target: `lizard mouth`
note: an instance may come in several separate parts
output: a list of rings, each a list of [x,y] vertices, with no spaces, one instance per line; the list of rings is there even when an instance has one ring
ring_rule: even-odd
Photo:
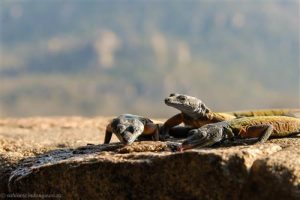
[[[165,104],[169,105],[170,103],[171,105],[172,101],[170,98],[165,98],[164,103],[165,101]]]
[[[181,107],[185,105],[183,103],[178,101],[178,100],[171,98],[173,97],[168,97],[167,99],[166,97],[164,101],[166,105],[174,107],[175,105],[175,109],[176,108],[180,106]]]
[[[177,101],[177,97],[180,95],[176,93],[172,93],[169,95],[170,96],[164,99],[165,104],[166,104],[170,106],[170,105],[179,104],[178,99]]]
[[[133,143],[137,138],[139,135],[130,133],[131,132],[125,131],[123,137],[123,143],[127,145],[129,145]]]
[[[120,141],[121,142],[126,145],[130,145],[131,144],[136,140],[139,135],[136,135],[131,133],[127,131],[125,131],[121,134],[116,134],[116,135]]]
[[[185,140],[182,144],[179,150],[182,151],[190,149],[197,147],[203,147],[207,145],[205,144],[209,142],[208,138],[204,137],[202,138],[201,138],[193,140],[192,138],[190,139]]]

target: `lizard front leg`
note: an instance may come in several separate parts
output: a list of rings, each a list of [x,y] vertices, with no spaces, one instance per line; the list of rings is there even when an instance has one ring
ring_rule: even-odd
[[[110,141],[113,133],[112,132],[111,123],[107,125],[105,133],[104,144],[109,144]]]
[[[176,126],[182,123],[183,122],[183,118],[182,113],[180,113],[170,118],[165,122],[161,128],[160,136],[162,140],[165,140],[168,136],[169,138],[169,132],[171,128]]]

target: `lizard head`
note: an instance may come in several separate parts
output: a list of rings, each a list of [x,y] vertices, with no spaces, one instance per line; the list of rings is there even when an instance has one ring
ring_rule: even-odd
[[[136,119],[124,119],[116,118],[112,121],[111,125],[113,133],[115,134],[120,141],[121,142],[126,145],[128,145],[132,143],[142,134],[144,127],[143,123]]]
[[[179,94],[173,93],[168,96],[170,97],[165,98],[165,104],[169,106],[173,107],[179,110],[185,114],[191,117],[194,117],[203,116],[207,113],[210,112],[209,108],[199,99],[198,98],[182,94]]]
[[[211,146],[216,143],[222,140],[223,138],[223,129],[221,126],[217,126],[213,124],[208,124],[198,129],[194,129],[190,131],[189,132],[190,137],[187,138],[182,144],[180,148],[181,151],[197,147],[206,147]]]

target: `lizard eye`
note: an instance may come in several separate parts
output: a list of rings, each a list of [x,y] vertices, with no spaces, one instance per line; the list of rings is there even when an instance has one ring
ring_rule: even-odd
[[[188,98],[186,96],[180,95],[179,97],[178,95],[178,98],[180,101],[184,101]]]
[[[127,128],[127,132],[128,131],[132,133],[134,132],[134,127],[131,126]]]
[[[192,136],[198,133],[198,129],[193,129],[188,132],[188,137]]]
[[[171,93],[169,96],[169,97],[173,97],[177,95],[176,93]]]

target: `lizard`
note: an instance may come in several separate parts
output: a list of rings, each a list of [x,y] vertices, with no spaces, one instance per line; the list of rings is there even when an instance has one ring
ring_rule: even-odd
[[[136,115],[128,114],[123,114],[119,116],[111,120],[111,121],[106,127],[104,142],[104,144],[108,144],[110,142],[113,132],[122,143],[127,145],[132,143],[141,135],[148,135],[153,136],[153,140],[158,141],[159,139],[159,124],[154,123],[153,121],[148,118]]]
[[[256,110],[229,112],[214,112],[209,108],[199,99],[195,97],[182,94],[171,93],[169,97],[165,98],[165,104],[172,107],[178,109],[182,113],[177,114],[170,118],[164,123],[162,127],[163,131],[162,130],[163,135],[168,136],[169,129],[182,123],[192,128],[199,128],[204,125],[242,117],[261,116],[286,116],[297,117],[300,112],[300,109],[274,109]]]
[[[233,119],[232,120],[215,123],[205,125],[200,128],[189,131],[190,136],[184,141],[178,149],[180,151],[197,147],[208,147],[213,145],[219,142],[229,141],[231,140],[236,141],[240,139],[243,141],[248,138],[255,138],[255,143],[264,143],[270,137],[285,137],[298,134],[300,133],[300,118],[297,118],[285,116],[259,116],[255,117],[249,117]]]
[[[117,137],[123,144],[128,145],[132,144],[136,139],[147,140],[151,139],[152,140],[157,141],[161,139],[160,137],[162,122],[155,123],[149,118],[136,115],[128,114],[123,114],[111,120],[109,124],[106,127],[104,142],[104,144],[108,144],[110,142],[113,132]],[[185,137],[190,129],[183,127],[175,127],[170,129],[170,135],[176,137]]]

